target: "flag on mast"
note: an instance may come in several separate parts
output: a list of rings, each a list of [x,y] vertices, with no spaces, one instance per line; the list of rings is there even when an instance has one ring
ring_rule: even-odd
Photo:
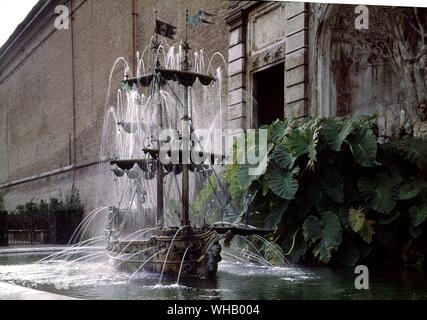
[[[206,12],[202,10],[199,10],[197,14],[193,16],[189,15],[187,17],[187,24],[192,27],[195,27],[200,25],[204,23],[207,24],[212,24],[213,22],[205,19],[208,17],[212,17],[215,15]]]
[[[156,19],[156,26],[155,33],[162,36],[166,37],[173,40],[175,39],[174,37],[176,34],[176,29],[178,28],[172,25]]]

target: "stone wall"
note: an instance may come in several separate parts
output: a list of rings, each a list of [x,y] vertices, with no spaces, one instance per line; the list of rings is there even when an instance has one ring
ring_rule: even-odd
[[[132,61],[132,0],[81,0],[65,1],[57,0],[44,7],[39,4],[39,12],[23,34],[16,37],[16,41],[8,51],[1,50],[0,67],[0,191],[5,193],[5,206],[10,210],[21,204],[31,200],[47,199],[53,196],[58,197],[74,184],[79,190],[88,211],[97,205],[96,185],[104,182],[98,174],[98,162],[102,127],[105,110],[105,100],[112,66],[118,57],[124,57],[127,61]],[[137,49],[141,51],[148,44],[154,29],[154,10],[158,10],[158,19],[178,26],[177,40],[183,36],[186,8],[191,15],[202,9],[214,15],[214,24],[203,25],[196,29],[190,29],[188,35],[195,48],[204,48],[208,55],[220,50],[227,60],[227,29],[224,19],[229,3],[225,1],[173,1],[135,0],[137,27],[136,31]],[[72,21],[70,30],[55,30],[54,25],[54,7],[59,4],[66,4],[72,13]],[[123,75],[122,68],[117,68],[112,76],[111,89],[114,93]]]

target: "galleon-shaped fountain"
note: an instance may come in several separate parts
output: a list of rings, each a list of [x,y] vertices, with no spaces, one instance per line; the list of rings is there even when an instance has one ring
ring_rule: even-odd
[[[157,34],[152,40],[151,48],[155,62],[153,69],[143,75],[131,78],[127,77],[121,82],[123,86],[135,88],[150,88],[151,101],[156,101],[156,125],[160,129],[166,129],[165,113],[170,112],[159,99],[153,99],[160,96],[163,87],[170,83],[181,88],[182,98],[178,101],[182,108],[182,115],[178,137],[178,147],[165,154],[171,158],[174,152],[177,163],[169,163],[162,158],[162,146],[169,141],[158,136],[152,138],[150,146],[142,146],[145,157],[138,159],[114,159],[111,163],[115,175],[122,178],[135,168],[141,170],[143,179],[155,181],[157,198],[155,224],[149,236],[138,240],[128,237],[120,239],[129,211],[111,208],[106,231],[108,242],[108,249],[117,266],[136,272],[143,271],[167,276],[208,278],[216,275],[218,264],[221,260],[221,246],[219,241],[224,238],[230,239],[235,235],[267,234],[269,230],[260,230],[243,224],[219,223],[212,225],[192,226],[190,220],[190,174],[209,169],[207,165],[193,162],[189,155],[195,151],[202,153],[212,163],[222,163],[224,156],[205,152],[190,139],[194,131],[191,121],[190,106],[190,91],[197,80],[203,86],[209,86],[217,80],[213,77],[190,70],[188,55],[191,49],[187,39],[182,43],[183,57],[180,68],[173,69],[162,67],[159,58],[159,42]],[[180,199],[181,205],[180,226],[165,226],[164,180],[167,175],[181,176]],[[125,131],[131,133],[136,131],[136,124],[120,122],[116,124],[122,127]],[[140,209],[139,214],[145,214]]]

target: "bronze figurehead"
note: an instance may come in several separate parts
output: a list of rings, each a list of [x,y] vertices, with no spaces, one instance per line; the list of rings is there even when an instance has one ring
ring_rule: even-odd
[[[417,115],[421,121],[426,121],[427,119],[427,101],[422,101],[418,106],[417,111],[416,109]]]

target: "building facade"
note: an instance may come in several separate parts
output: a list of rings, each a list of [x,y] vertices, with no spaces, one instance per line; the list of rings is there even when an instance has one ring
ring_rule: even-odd
[[[247,128],[265,124],[283,117],[303,117],[311,115],[334,116],[377,114],[383,135],[391,134],[399,126],[416,121],[417,108],[426,101],[426,11],[421,9],[368,7],[368,12],[361,11],[350,5],[312,4],[297,2],[269,2],[206,0],[201,1],[181,0],[41,0],[0,50],[0,190],[4,195],[6,207],[10,210],[25,202],[59,196],[73,186],[77,187],[88,211],[95,206],[96,190],[101,134],[106,105],[105,99],[110,77],[113,88],[124,76],[117,71],[110,75],[111,68],[119,56],[133,62],[136,50],[142,50],[153,34],[155,11],[159,19],[177,26],[177,39],[184,37],[186,8],[191,13],[201,9],[213,14],[212,22],[188,31],[194,48],[203,48],[208,55],[219,51],[228,61],[228,78],[223,80],[226,87],[226,126],[232,128]],[[67,6],[71,15],[69,29],[55,29],[55,8],[59,5]],[[355,28],[355,22],[362,23],[362,28]],[[363,22],[359,16],[366,13]]]

